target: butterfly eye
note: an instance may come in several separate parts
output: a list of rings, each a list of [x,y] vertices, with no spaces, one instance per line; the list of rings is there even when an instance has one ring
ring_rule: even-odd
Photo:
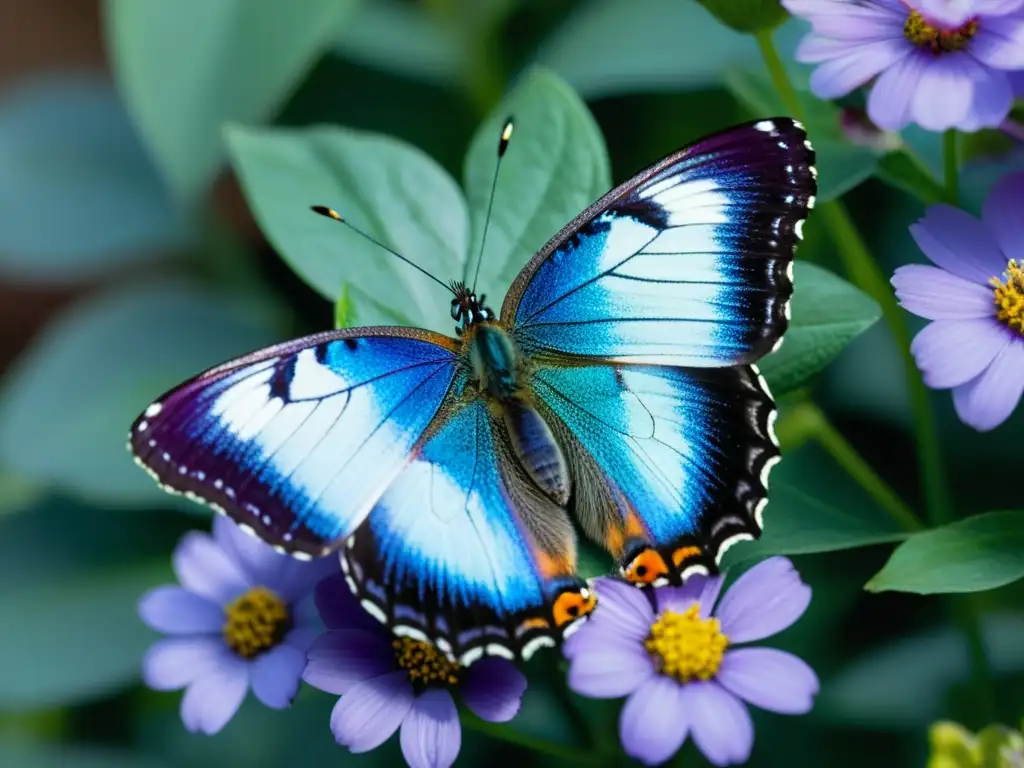
[[[451,302],[451,315],[452,319],[457,321],[461,319],[462,313],[462,307],[459,301],[456,299]]]
[[[625,566],[621,570],[622,575],[625,579],[638,586],[654,584],[657,580],[667,578],[669,569],[664,559],[655,549],[646,548],[641,551]]]
[[[596,606],[597,601],[596,597],[589,589],[581,588],[577,590],[563,592],[556,599],[552,608],[554,623],[560,629],[590,614]]]

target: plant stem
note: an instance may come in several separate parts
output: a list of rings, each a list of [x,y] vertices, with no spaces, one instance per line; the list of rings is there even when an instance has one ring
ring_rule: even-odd
[[[958,134],[953,128],[945,132],[943,136],[944,182],[947,203],[951,205],[957,205],[959,197],[958,184],[959,172],[958,149]]]
[[[514,730],[506,724],[494,723],[483,720],[468,710],[463,710],[460,718],[463,725],[485,735],[546,755],[570,762],[593,765],[599,763],[595,755],[588,751],[532,737]]]
[[[832,457],[889,515],[898,524],[904,529],[911,532],[923,530],[924,526],[914,513],[887,483],[874,470],[816,406],[810,405],[816,411],[817,421],[815,439]]]

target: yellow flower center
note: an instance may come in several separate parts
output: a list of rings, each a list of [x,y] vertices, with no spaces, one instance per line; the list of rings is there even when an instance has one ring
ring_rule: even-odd
[[[994,276],[990,282],[994,289],[994,300],[998,309],[997,318],[1017,332],[1024,336],[1024,263],[1018,264],[1017,260],[1010,260],[1003,281]]]
[[[904,26],[904,35],[907,40],[918,47],[925,48],[936,54],[963,50],[978,31],[978,19],[972,19],[952,30],[942,29],[928,22],[919,11],[912,11]]]
[[[644,644],[645,648],[654,660],[659,672],[682,683],[698,680],[709,680],[716,674],[721,664],[729,639],[721,632],[719,620],[713,618],[705,619],[699,615],[699,605],[695,604],[682,613],[664,611],[652,626],[649,635]]]
[[[252,588],[226,607],[226,620],[221,631],[226,643],[235,653],[244,658],[252,658],[278,645],[291,627],[291,620],[286,603],[272,591],[262,586]]]
[[[459,679],[460,666],[446,658],[438,649],[431,644],[406,637],[399,637],[392,642],[398,666],[407,671],[414,685],[456,685]]]

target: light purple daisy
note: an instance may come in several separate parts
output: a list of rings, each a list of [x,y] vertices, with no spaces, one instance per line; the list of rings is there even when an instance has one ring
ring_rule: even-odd
[[[992,430],[1008,418],[1024,393],[1024,174],[1013,174],[994,185],[985,203],[981,220],[948,205],[929,206],[924,218],[909,228],[920,249],[937,266],[909,265],[898,268],[891,280],[903,308],[931,321],[914,339],[911,350],[927,386],[938,389],[953,389],[954,406],[961,420],[980,431]]]
[[[522,674],[509,660],[487,656],[466,668],[450,661],[432,645],[407,637],[397,637],[363,610],[340,575],[323,581],[316,588],[316,604],[327,631],[310,646],[304,680],[316,688],[341,696],[333,710],[330,725],[336,740],[355,754],[370,751],[387,741],[399,728],[401,749],[410,768],[447,768],[453,764],[461,748],[461,726],[452,692],[457,690],[466,706],[481,719],[493,722],[509,721],[518,713],[527,682]]]
[[[620,715],[620,737],[626,754],[650,766],[668,760],[690,736],[711,763],[721,766],[745,762],[751,753],[754,737],[752,722],[745,702],[786,715],[808,713],[819,687],[816,675],[806,663],[791,654],[774,649],[735,646],[769,637],[792,625],[805,611],[812,595],[787,558],[773,557],[756,565],[741,576],[714,608],[724,578],[694,576],[682,587],[664,587],[653,591],[653,608],[647,593],[618,580],[601,578],[594,585],[600,599],[594,615],[565,644],[565,654],[570,660],[568,683],[575,692],[594,698],[628,697]]]
[[[811,89],[821,99],[839,98],[874,79],[867,103],[869,117],[881,128],[896,131],[913,122],[932,132],[954,128],[966,131],[999,126],[1012,108],[1013,96],[1008,71],[1024,69],[1024,9],[1022,0],[781,0],[787,11],[810,22],[813,30],[801,42],[795,55],[799,61],[818,64],[811,77]]]
[[[250,687],[257,698],[270,708],[286,708],[297,693],[305,663],[305,651],[321,629],[312,600],[312,588],[322,578],[340,568],[335,557],[306,563],[278,553],[257,538],[245,533],[227,518],[219,517],[214,520],[213,535],[192,531],[184,536],[173,554],[173,566],[181,586],[159,586],[142,597],[138,606],[141,619],[152,628],[169,636],[153,644],[144,657],[142,671],[145,684],[160,691],[187,688],[181,702],[181,718],[188,731],[212,734],[221,730],[237,711]]]

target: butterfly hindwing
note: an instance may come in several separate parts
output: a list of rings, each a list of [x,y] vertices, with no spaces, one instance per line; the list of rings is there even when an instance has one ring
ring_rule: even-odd
[[[334,548],[361,523],[381,494],[407,463],[412,449],[443,402],[456,373],[456,357],[451,340],[433,333],[399,328],[365,328],[323,333],[269,348],[212,369],[171,391],[150,406],[131,428],[130,447],[139,463],[166,489],[209,503],[274,546],[300,556],[321,556]]]
[[[629,364],[542,365],[533,376],[533,389],[567,453],[578,490],[571,505],[584,530],[620,560],[625,577],[638,585],[679,581],[692,572],[712,572],[726,547],[737,540],[761,535],[761,515],[767,500],[768,472],[780,457],[774,430],[776,410],[762,378],[752,366],[721,368],[686,368]]]
[[[575,537],[567,513],[543,496],[515,464],[504,427],[482,399],[470,399],[452,406],[452,412],[442,415],[410,464],[397,477],[344,549],[343,566],[350,585],[369,612],[391,625],[398,634],[433,643],[452,658],[467,664],[485,654],[527,659],[538,647],[556,644],[593,606],[593,599],[576,575]]]
[[[814,156],[801,125],[785,117],[745,124],[704,139],[644,171],[599,200],[558,233],[524,268],[504,301],[501,316],[528,355],[549,351],[628,362],[707,367],[750,363],[773,349],[787,327],[792,286],[791,261],[816,190]]]

